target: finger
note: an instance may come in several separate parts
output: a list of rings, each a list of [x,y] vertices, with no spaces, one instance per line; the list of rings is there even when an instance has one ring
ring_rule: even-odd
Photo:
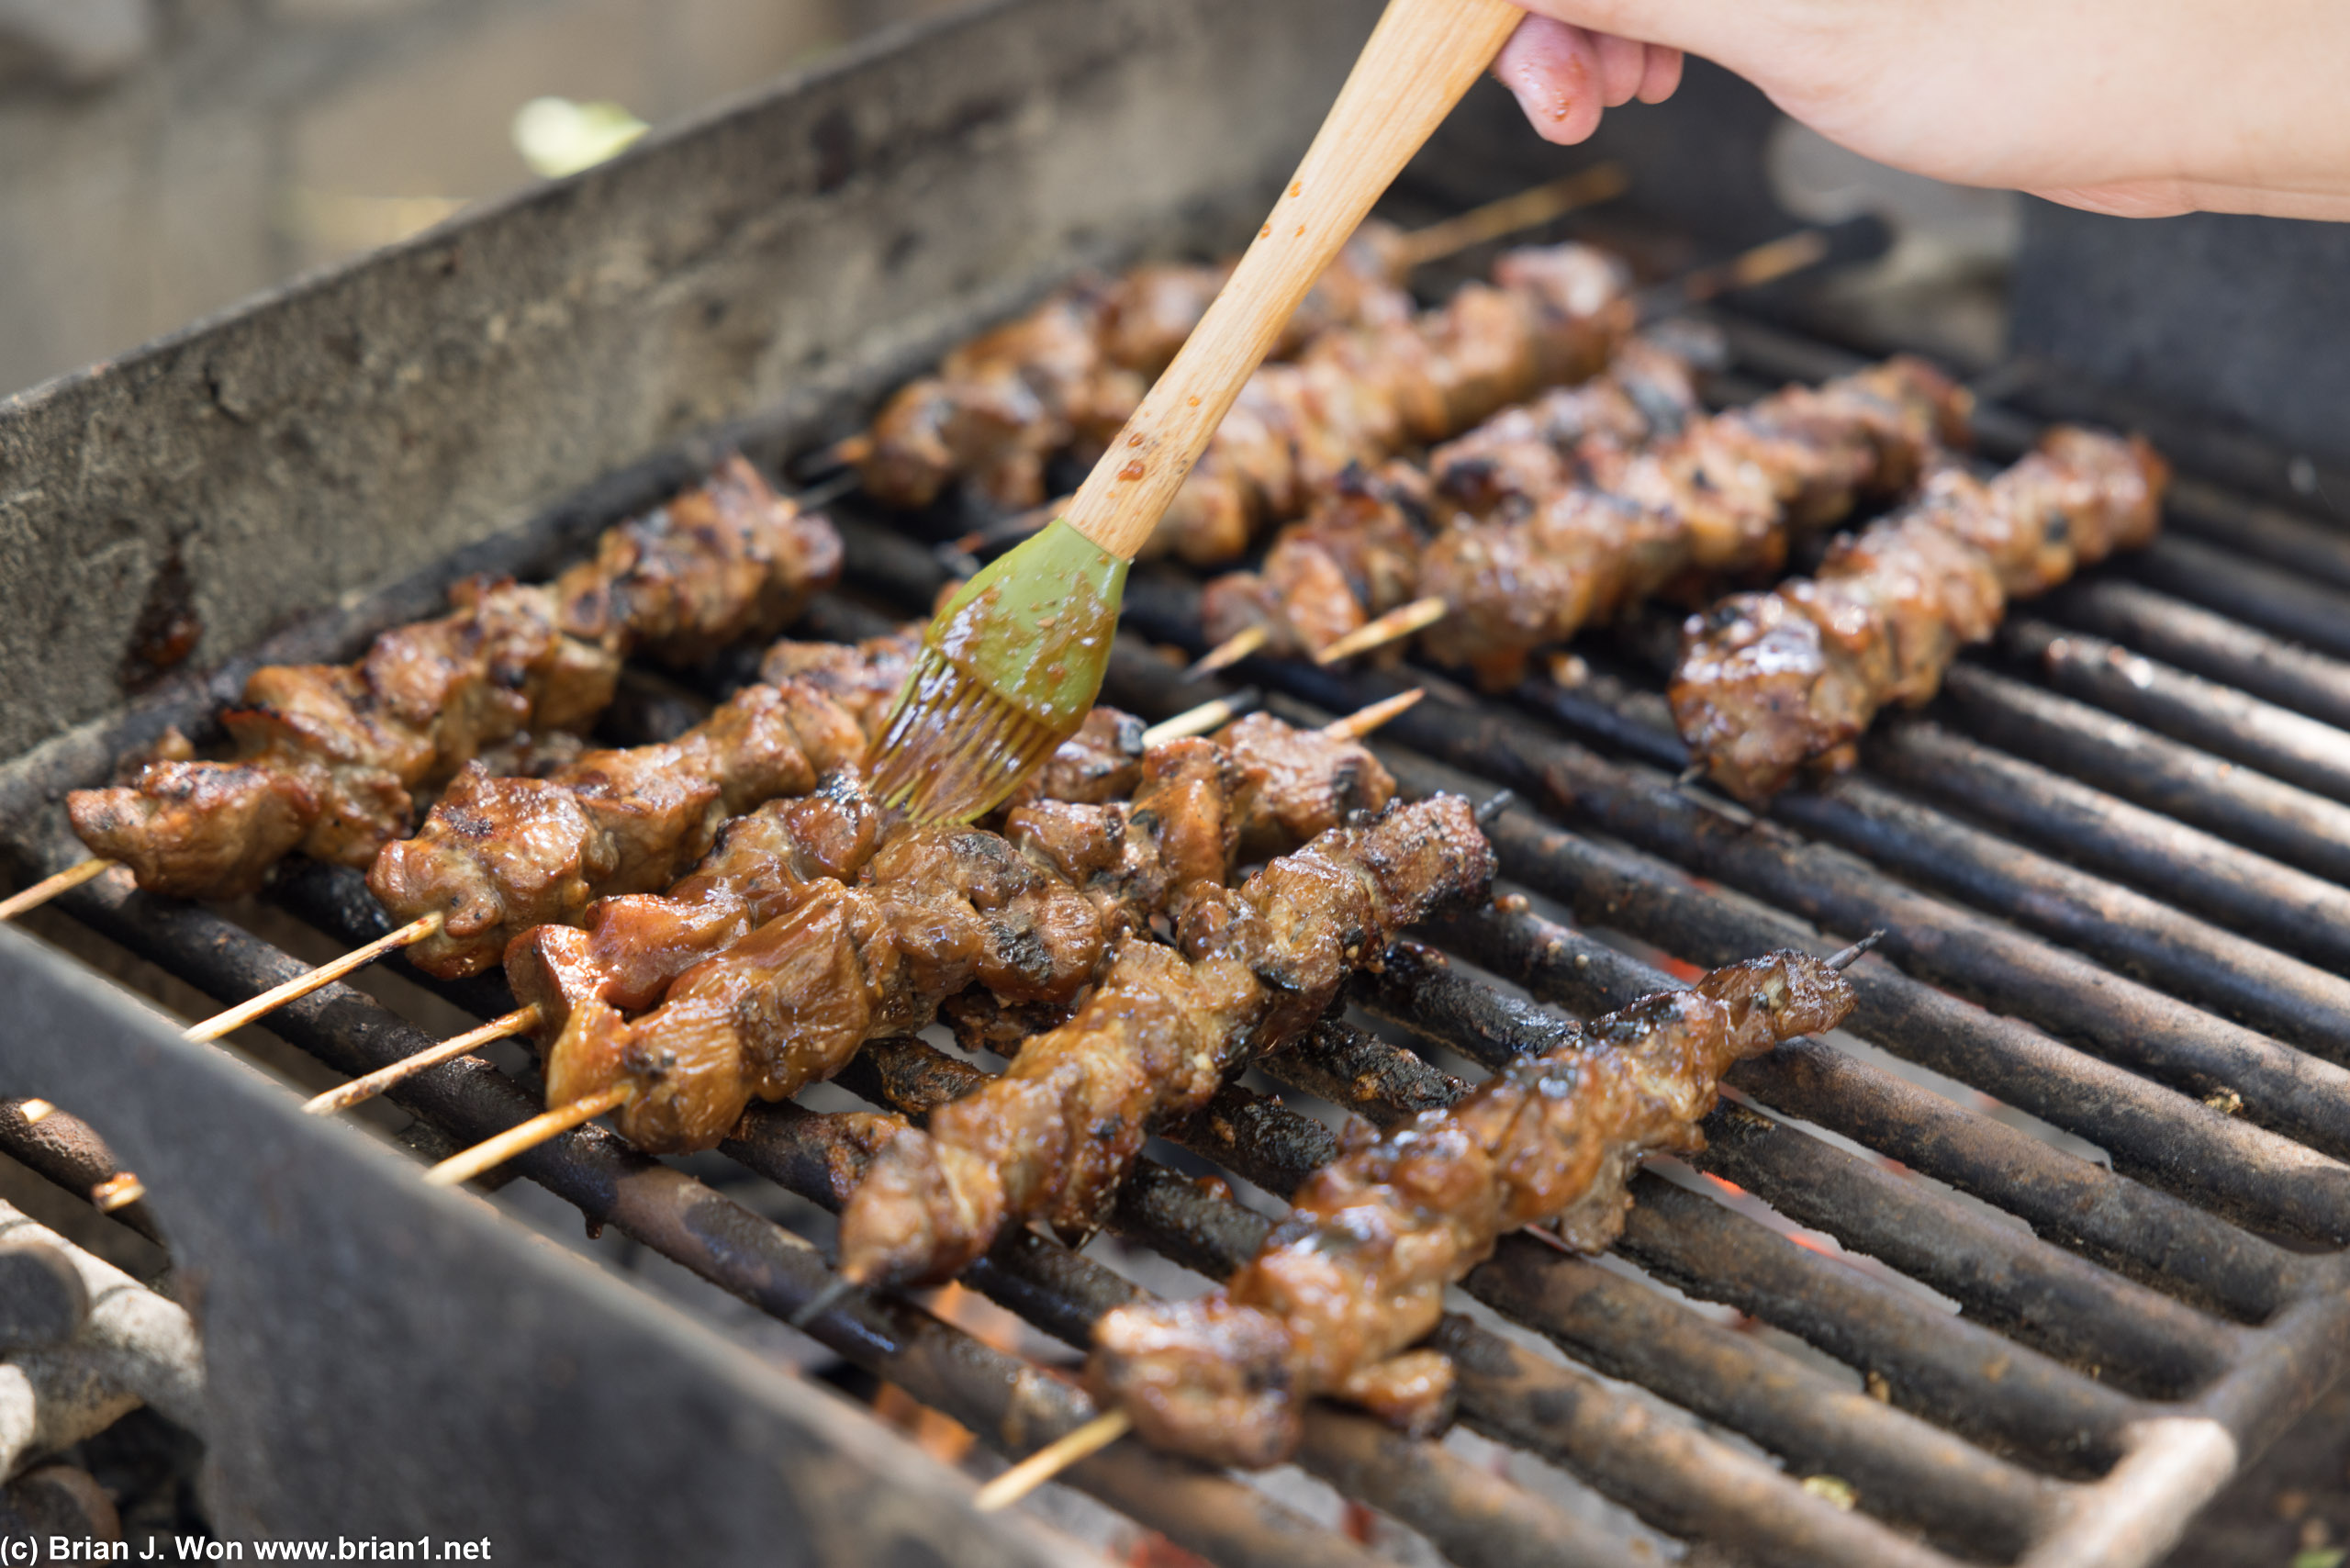
[[[1529,16],[1517,28],[1494,62],[1494,73],[1514,94],[1537,132],[1546,140],[1562,145],[1579,143],[1595,131],[1603,107],[1599,89],[1599,64],[1596,49],[1591,34],[1544,17]]]
[[[1669,98],[1679,85],[1683,70],[1684,55],[1682,50],[1653,44],[1646,46],[1643,77],[1636,95],[1643,104],[1659,104]]]
[[[1647,47],[1637,40],[1611,34],[1597,34],[1594,39],[1598,65],[1601,95],[1605,106],[1614,108],[1630,102],[1644,84]]]

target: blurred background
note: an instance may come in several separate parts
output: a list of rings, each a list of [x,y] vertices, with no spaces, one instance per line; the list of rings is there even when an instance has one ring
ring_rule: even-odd
[[[617,106],[657,124],[813,62],[880,27],[953,7],[962,0],[0,0],[0,396],[126,350],[285,278],[421,230],[470,201],[503,194],[535,177],[514,135],[517,112],[543,95]]]

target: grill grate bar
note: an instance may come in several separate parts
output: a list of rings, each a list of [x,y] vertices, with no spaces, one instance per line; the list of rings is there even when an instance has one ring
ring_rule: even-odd
[[[2268,858],[1974,741],[1928,720],[1905,716],[1884,725],[1864,752],[1873,771],[2016,837],[2033,839],[2069,862],[2090,865],[2143,889],[2157,889],[2231,929],[2254,934],[2268,947],[2294,951],[2339,973],[2350,970],[2350,889]]]
[[[2348,518],[2327,523],[2259,503],[2188,473],[2176,476],[2165,499],[2166,520],[2175,532],[2219,544],[2239,557],[2247,556],[2292,570],[2299,577],[2350,588],[2350,535],[2342,525]],[[2305,495],[2295,498],[2305,507],[2311,498]]]
[[[1947,678],[1941,707],[1981,738],[2063,771],[2112,796],[2132,801],[2338,883],[2350,884],[2350,806],[2227,763],[2084,703],[1968,663],[1960,663]]]
[[[1815,841],[1841,845],[1889,871],[2048,936],[2151,987],[2266,1034],[2271,1042],[2335,1052],[2350,1025],[2350,980],[1910,801],[1863,776],[1850,776],[1815,793],[1793,794],[1774,804],[1773,819],[1802,829]],[[2284,1099],[2296,1108],[2287,1124],[2334,1153],[2350,1147],[2350,1071],[2271,1045],[2246,1056],[2245,1099],[2253,1102],[2252,1074],[2273,1085],[2256,1097],[2264,1107]]]
[[[1741,1109],[1724,1108],[1706,1122],[1707,1148],[1690,1162],[1757,1192],[1781,1212],[1962,1301],[1973,1316],[2019,1334],[2076,1365],[2096,1365],[2133,1377],[2133,1390],[2157,1399],[2177,1397],[2221,1372],[2242,1346],[2236,1332],[2174,1298],[2127,1280],[1832,1147]],[[1407,958],[1368,986],[1367,1004],[1383,1016],[1410,1017],[1416,1029],[1465,1050],[1507,1029],[1513,1013],[1540,1014],[1443,968],[1412,963]],[[1537,916],[1489,914],[1449,927],[1439,937],[1471,933],[1468,946],[1590,954],[1593,945]],[[1619,954],[1585,964],[1616,1005],[1673,984],[1670,977]]]
[[[2350,657],[2350,623],[2344,621],[2342,589],[2311,580],[2305,573],[2246,559],[2196,540],[2165,536],[2118,565],[2127,575],[2159,589],[2336,657]]]
[[[1410,1440],[1367,1417],[1318,1404],[1311,1408],[1296,1462],[1351,1495],[1371,1501],[1426,1535],[1462,1568],[1513,1568],[1544,1562],[1600,1565],[1620,1562],[1628,1543],[1515,1485],[1502,1482],[1439,1444]],[[1146,1294],[1122,1275],[1024,1228],[1012,1233],[963,1277],[962,1282],[1079,1349],[1090,1347],[1091,1324],[1102,1314]],[[862,1155],[845,1141],[834,1119],[788,1104],[755,1107],[723,1151],[759,1174],[837,1213],[852,1194]],[[976,1088],[977,1071],[942,1056],[933,1081]],[[1242,1210],[1231,1230],[1269,1230],[1267,1222]],[[1200,1204],[1214,1202],[1161,1167],[1148,1174],[1187,1187]],[[1131,1209],[1122,1209],[1121,1231],[1129,1231]]]
[[[1729,1081],[1782,1112],[1834,1130],[2022,1217],[2040,1235],[2061,1239],[2110,1268],[2246,1322],[2268,1317],[2298,1285],[2298,1265],[2292,1256],[2168,1193],[2106,1170],[1824,1046],[1797,1042],[1733,1070]],[[2021,1061],[1996,1082],[2012,1103],[2030,1104],[2040,1079],[2053,1079],[2066,1094],[2083,1081],[2117,1122],[2163,1123],[2176,1096],[1904,976],[1890,964],[1864,961],[1845,971],[1861,1002],[1848,1027],[1865,1024],[1864,1037],[1908,1047],[1911,1058],[1954,1077],[1972,1063]],[[1633,935],[1661,927],[1682,933],[1675,948],[1702,962],[1805,941],[1798,923],[1751,913],[1668,877],[1620,873],[1628,857],[1600,849],[1578,865],[1558,851],[1591,847],[1544,828],[1503,842],[1503,860],[1523,871],[1538,857],[1568,870],[1551,890]],[[1479,965],[1583,1011],[1600,1011],[1640,991],[1645,966],[1544,922],[1484,913],[1445,928],[1442,939]],[[2233,1148],[2191,1146],[2195,1159],[2232,1159]],[[2214,1115],[2208,1124],[2221,1134],[2253,1131]]]
[[[1732,1542],[1742,1558],[1788,1568],[1947,1568],[1949,1560],[1861,1513],[1843,1513],[1809,1495],[1780,1470],[1688,1427],[1659,1419],[1650,1408],[1618,1394],[1598,1379],[1483,1333],[1457,1314],[1445,1318],[1429,1343],[1453,1359],[1460,1383],[1463,1422],[1485,1437],[1531,1451],[1589,1479],[1595,1486],[1673,1534]]]
[[[1847,775],[1815,790],[1793,791],[1772,802],[1773,820],[1800,827],[1817,840],[1841,845],[1881,866],[2044,934],[2160,989],[2297,1046],[2335,1047],[2350,1025],[2350,981],[1953,819],[1885,790],[1863,775]],[[2344,1148],[2340,1119],[2350,1111],[2350,1073],[2328,1074],[2295,1053],[2263,1053],[2310,1119],[2290,1125],[2318,1136],[2331,1150]],[[1614,710],[1621,725],[1645,732],[1643,752],[1673,767],[1680,754],[1662,697],[1593,681],[1588,700]]]
[[[1565,1462],[1607,1495],[1663,1521],[1714,1514],[1728,1506],[1720,1495],[1740,1470],[1731,1451],[1706,1439],[1697,1446],[1647,1429],[1636,1400],[1528,1355],[1466,1320],[1450,1318],[1441,1334],[1487,1372],[1487,1379],[1461,1378],[1461,1417],[1472,1428]],[[1910,1417],[1896,1427],[1876,1421],[1868,1429],[1878,1440],[1864,1452],[1837,1450],[1852,1459],[1874,1458],[1872,1506],[1922,1521],[1938,1519],[1942,1496],[1965,1499],[1957,1519],[1979,1515],[2038,1494],[2011,1470],[1967,1449]],[[1147,1161],[1120,1197],[1113,1228],[1212,1277],[1231,1273],[1257,1249],[1270,1223]],[[1167,1133],[1187,1147],[1231,1169],[1258,1170],[1270,1190],[1285,1193],[1336,1152],[1325,1129],[1270,1104],[1259,1119],[1207,1114]],[[969,1092],[982,1081],[979,1070],[917,1040],[877,1041],[838,1081],[860,1095],[912,1114]],[[1819,1546],[1820,1515],[1835,1511],[1790,1484],[1782,1493],[1766,1489],[1771,1513],[1741,1529],[1772,1548],[1775,1561],[1802,1562]],[[1657,1463],[1675,1466],[1669,1475],[1647,1469],[1628,1474],[1586,1445],[1595,1440],[1632,1441]],[[1888,1539],[1865,1531],[1852,1539],[1831,1529],[1826,1562],[1875,1562]],[[1308,1132],[1282,1142],[1267,1137],[1282,1120],[1304,1123]],[[1793,1417],[1817,1431],[1833,1424],[1818,1410]],[[1606,1423],[1595,1422],[1593,1406],[1610,1406]],[[1472,1274],[1467,1288],[1482,1295],[1482,1277]],[[1553,1326],[1538,1317],[1530,1325],[1549,1332]]]
[[[1762,1224],[1701,1194],[1644,1171],[1633,1180],[1634,1202],[1618,1249],[1644,1268],[1694,1296],[1725,1303],[1795,1334],[1854,1369],[1886,1378],[1895,1403],[1998,1451],[2023,1452],[2060,1472],[2082,1475],[2098,1473],[2119,1457],[2121,1429],[2147,1412],[2143,1404],[1974,1322],[1949,1316],[1892,1286],[1796,1246]]]
[[[2334,726],[2350,726],[2350,664],[2255,630],[2210,610],[2129,581],[2100,578],[2071,584],[2044,604],[2045,611],[2065,626],[2109,638],[2161,661]]]
[[[2010,620],[1998,635],[2001,649],[2046,680],[2053,689],[2205,751],[2253,767],[2275,778],[2336,801],[2350,800],[2350,758],[2344,758],[2341,732],[2332,726],[2141,656],[2103,638],[2027,619]]]
[[[1886,953],[1912,976],[2095,1047],[2109,1061],[2163,1074],[2203,1092],[2243,1087],[2253,1070],[2271,1075],[2258,1114],[2290,1124],[2319,1122],[2333,1111],[2324,1091],[2296,1100],[2324,1063],[1908,887],[1839,853],[1707,806],[1651,770],[1616,764],[1516,720],[1424,702],[1388,726],[1393,744],[1415,746],[1481,775],[1531,792],[1555,811],[1846,935],[1887,928]],[[2118,1160],[2271,1225],[2322,1238],[2350,1237],[2350,1170],[2290,1142],[2180,1099],[2167,1115],[2127,1124],[2099,1116],[2098,1094],[2084,1070],[2065,1092],[2026,1107],[2053,1123],[2098,1138]],[[1348,708],[1397,689],[1394,680],[1346,677],[1289,664],[1266,664],[1255,677],[1331,708]],[[2232,1144],[2235,1162],[2213,1167],[2179,1158],[2177,1147],[2203,1118],[2207,1140]],[[1129,606],[1145,598],[1160,626],[1166,590],[1136,595],[1130,587]],[[1505,872],[1550,892],[1542,879],[1504,857]]]
[[[1473,1294],[1506,1316],[1536,1327],[1574,1359],[1607,1375],[1639,1383],[1708,1420],[1739,1432],[1785,1459],[1799,1473],[1830,1473],[1853,1485],[1863,1506],[1962,1553],[2004,1561],[2019,1552],[2052,1499],[2050,1483],[1865,1393],[1835,1385],[1783,1350],[1684,1309],[1662,1307],[1655,1291],[1589,1261],[1567,1258],[1527,1238],[1509,1238],[1470,1279]]]

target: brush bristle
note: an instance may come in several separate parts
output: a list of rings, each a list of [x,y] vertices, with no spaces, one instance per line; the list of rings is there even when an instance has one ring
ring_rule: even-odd
[[[884,803],[902,810],[914,823],[967,822],[982,814],[1006,798],[1065,738],[959,670],[939,652],[926,647],[886,726],[869,752],[870,793]]]

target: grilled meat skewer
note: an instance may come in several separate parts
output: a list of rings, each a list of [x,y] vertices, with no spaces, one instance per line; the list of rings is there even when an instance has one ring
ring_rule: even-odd
[[[777,632],[809,593],[837,577],[841,545],[828,522],[776,496],[747,463],[733,457],[700,487],[603,535],[597,555],[542,587],[477,579],[453,591],[458,608],[447,616],[386,632],[354,665],[264,666],[247,680],[242,706],[223,715],[237,751],[231,761],[200,761],[174,736],[129,786],[72,792],[67,808],[75,831],[98,856],[122,860],[148,890],[195,899],[252,892],[277,860],[296,850],[323,860],[364,867],[410,823],[415,796],[518,736],[582,728],[610,700],[621,657],[631,651],[692,664],[730,641]]]
[[[493,776],[476,763],[458,773],[414,836],[385,845],[368,873],[368,886],[380,903],[403,924],[436,911],[445,916],[441,929],[410,950],[413,961],[429,974],[455,979],[495,966],[512,937],[541,924],[574,924],[596,897],[666,889],[709,850],[722,822],[778,796],[805,794],[824,776],[861,762],[867,739],[848,711],[811,685],[748,686],[676,742],[617,750],[592,750],[545,779]]]
[[[1281,530],[1259,570],[1227,573],[1206,585],[1201,604],[1208,641],[1219,644],[1252,628],[1264,633],[1259,647],[1268,657],[1311,655],[1419,596],[1420,558],[1429,548],[1435,519],[1460,509],[1488,516],[1510,498],[1547,497],[1573,482],[1576,453],[1603,444],[1632,445],[1675,432],[1698,413],[1697,366],[1676,341],[1682,334],[1632,338],[1601,375],[1501,412],[1438,451],[1426,467],[1397,458],[1377,467],[1349,466],[1315,495],[1304,521]]]
[[[1587,247],[1573,244],[1507,252],[1494,267],[1494,284],[1469,284],[1443,306],[1408,321],[1354,328],[1320,338],[1294,362],[1263,365],[1251,377],[1140,554],[1146,557],[1171,553],[1202,566],[1236,559],[1263,525],[1295,517],[1351,465],[1375,465],[1410,446],[1444,440],[1547,386],[1583,380],[1602,370],[1632,330],[1636,314],[1628,272],[1619,262]]]
[[[1597,1251],[1615,1238],[1629,1202],[1624,1184],[1644,1151],[1699,1148],[1698,1120],[1714,1105],[1722,1072],[1786,1039],[1836,1026],[1852,1009],[1853,993],[1830,963],[1790,949],[1711,972],[1688,990],[1658,993],[1594,1022],[1549,1053],[1515,1061],[1459,1103],[1357,1145],[1294,1193],[1290,1216],[1224,1289],[1191,1302],[1147,1302],[1116,1308],[1097,1323],[1088,1380],[1098,1399],[1128,1414],[1146,1441],[1216,1464],[1259,1468],[1282,1462],[1297,1446],[1304,1398],[1321,1394],[1364,1406],[1396,1425],[1427,1432],[1449,1412],[1452,1368],[1439,1352],[1409,1349],[1438,1324],[1444,1291],[1490,1254],[1500,1237],[1525,1225],[1554,1226],[1571,1247]]]
[[[1908,487],[1944,443],[1964,440],[1969,401],[1963,391],[1923,363],[1902,356],[1818,387],[1792,386],[1742,409],[1695,419],[1695,389],[1681,361],[1635,341],[1620,371],[1503,415],[1432,454],[1424,476],[1393,464],[1375,479],[1341,487],[1307,524],[1277,542],[1260,574],[1231,574],[1208,585],[1202,600],[1205,633],[1214,641],[1260,626],[1272,651],[1315,653],[1398,604],[1424,596],[1444,600],[1449,613],[1422,634],[1422,647],[1440,663],[1468,666],[1489,690],[1516,683],[1529,655],[1690,576],[1768,572],[1782,564],[1792,538],[1834,522],[1866,499],[1888,498]],[[1429,537],[1418,520],[1450,512],[1454,521]]]
[[[1097,1226],[1156,1118],[1181,1115],[1202,1105],[1232,1070],[1293,1039],[1325,1011],[1350,967],[1382,952],[1394,934],[1444,902],[1479,893],[1494,874],[1493,854],[1464,800],[1441,796],[1395,808],[1369,826],[1334,829],[1261,870],[1238,890],[1203,886],[1176,922],[1176,948],[1128,936],[1116,946],[1102,980],[1067,1025],[1027,1042],[1006,1074],[978,1093],[935,1112],[926,1131],[901,1134],[886,1147],[842,1218],[842,1274],[866,1284],[904,1285],[946,1280],[981,1255],[1006,1226],[1040,1216],[1070,1232]]]
[[[1931,698],[1962,644],[1983,641],[1999,622],[2007,599],[2042,592],[2117,549],[2143,545],[2156,532],[2168,465],[2142,441],[2059,426],[2030,454],[1986,484],[1953,466],[1934,476],[1916,502],[1836,545],[1816,578],[1789,581],[1772,592],[1730,595],[1687,622],[1669,697],[1679,732],[1710,778],[1743,801],[1760,801],[1785,787],[1807,765],[1838,770],[1852,765],[1857,739],[1888,701],[1918,706]]]
[[[1001,835],[975,828],[931,826],[881,837],[876,811],[848,781],[731,823],[720,850],[668,898],[611,899],[596,906],[583,929],[548,925],[516,939],[506,957],[516,996],[538,1006],[551,1103],[569,1103],[626,1082],[634,1088],[621,1126],[640,1145],[664,1153],[710,1146],[730,1128],[752,1093],[780,1099],[836,1070],[868,1036],[925,1025],[942,1002],[976,982],[1011,1008],[1064,1009],[1094,976],[1111,942],[1181,913],[1199,890],[1223,883],[1242,844],[1288,845],[1392,799],[1393,780],[1360,745],[1254,715],[1219,742],[1186,738],[1151,748],[1132,803],[1041,801],[1013,811]],[[666,991],[666,1001],[631,1022],[622,1015]]]
[[[1145,265],[1110,285],[1086,281],[1057,293],[1024,317],[990,331],[949,354],[937,374],[911,383],[890,398],[854,451],[864,488],[884,505],[923,509],[958,479],[996,507],[1018,510],[1044,499],[1044,465],[1055,454],[1074,446],[1086,462],[1113,434],[1203,316],[1232,269],[1229,263]],[[1294,316],[1273,357],[1289,358],[1304,344],[1342,326],[1408,320],[1415,307],[1401,286],[1400,232],[1382,223],[1365,223]]]

